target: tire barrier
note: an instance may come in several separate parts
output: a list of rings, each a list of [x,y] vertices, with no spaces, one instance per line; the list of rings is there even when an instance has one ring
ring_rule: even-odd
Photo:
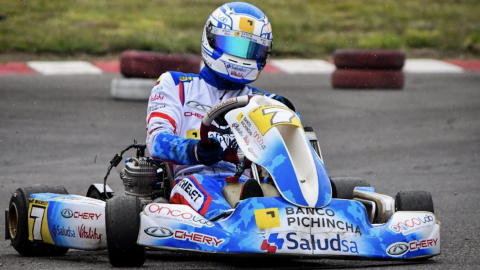
[[[336,50],[334,54],[334,63],[337,68],[367,69],[401,69],[404,65],[406,56],[403,52],[392,50]]]
[[[121,54],[120,65],[120,71],[125,77],[144,78],[158,78],[163,73],[167,71],[179,71],[187,73],[198,73],[200,70],[200,65],[201,61],[199,57],[191,54],[171,54],[155,52],[141,51],[126,51]]]
[[[405,54],[399,51],[389,50],[337,50],[334,54],[334,63],[337,68],[332,75],[332,84],[333,88],[377,89],[402,89],[404,85],[404,73],[401,71],[405,63]]]
[[[111,96],[116,99],[127,100],[148,100],[152,89],[158,77],[165,72],[170,71],[179,71],[187,73],[199,73],[201,66],[201,58],[191,54],[171,54],[156,52],[129,50],[131,51],[125,51],[121,54],[120,65],[120,71],[124,78],[114,78],[111,83]]]
[[[404,85],[404,73],[400,70],[390,70],[368,69],[336,69],[332,75],[332,84],[334,88],[345,88],[368,89],[402,89]]]

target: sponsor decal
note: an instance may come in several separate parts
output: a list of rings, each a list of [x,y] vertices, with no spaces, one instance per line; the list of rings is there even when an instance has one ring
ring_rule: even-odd
[[[332,251],[355,254],[359,254],[358,247],[356,242],[352,240],[343,239],[340,234],[336,234],[336,237],[330,238],[321,238],[315,235],[310,235],[309,238],[305,238],[298,236],[296,232],[291,232],[286,234],[285,239],[279,237],[277,233],[270,235],[268,241],[265,240],[262,242],[261,249],[267,251],[267,253],[274,253],[278,250],[282,250],[286,249],[291,250],[303,250],[316,251],[314,250]]]
[[[265,209],[262,209],[254,210],[255,219],[257,227],[262,230],[272,228],[279,227],[281,226],[278,208],[269,208]]]
[[[264,144],[263,136],[256,131],[254,131],[253,135],[254,141],[262,150],[266,150],[266,146]]]
[[[194,79],[190,76],[180,76],[179,79],[179,81],[185,82],[187,81],[191,81]]]
[[[242,134],[244,134],[242,130],[240,129],[240,125],[237,123],[233,123],[232,126],[232,128],[234,128],[240,136],[245,136]]]
[[[244,136],[243,139],[243,140],[247,146],[248,144],[249,146],[250,140],[248,136]]]
[[[164,97],[162,94],[156,93],[158,94],[156,94],[151,97],[150,98],[150,102],[153,102],[158,100],[163,101]]]
[[[148,208],[147,208],[150,213],[155,214],[161,214],[161,216],[154,216],[156,217],[165,218],[171,217],[172,220],[180,221],[198,227],[206,226],[209,227],[215,226],[212,222],[206,219],[199,215],[188,212],[184,212],[180,210],[176,209],[172,209],[166,206],[155,204],[149,204]]]
[[[438,238],[433,238],[435,239],[426,239],[410,241],[409,243],[409,247],[410,251],[416,251],[414,250],[424,249],[436,246],[438,241]]]
[[[159,82],[157,82],[154,86],[156,87],[154,88],[152,93],[155,93],[160,92],[164,90],[164,87],[162,86],[157,86],[161,83]]]
[[[66,209],[61,210],[61,215],[65,218],[85,219],[86,220],[98,220],[101,215],[102,214],[85,212],[73,211],[70,209]]]
[[[389,227],[390,230],[396,233],[400,233],[400,231],[403,235],[407,235],[413,232],[421,229],[426,227],[430,227],[433,223],[435,219],[433,215],[427,214],[423,217],[414,217],[406,220],[402,222],[399,222],[395,224],[391,224]]]
[[[170,229],[162,227],[150,227],[144,230],[144,232],[148,235],[159,238],[167,238],[172,236],[173,234],[173,233]]]
[[[268,25],[264,25],[264,27],[263,27],[261,36],[269,34],[272,32],[272,28],[270,23],[266,24]]]
[[[240,30],[245,31],[243,32],[253,33],[254,31],[255,25],[255,21],[250,18],[246,17],[240,17],[239,26]]]
[[[241,66],[238,66],[233,64],[227,63],[226,66],[227,68],[238,71],[239,72],[244,72],[248,71],[247,69]]]
[[[408,252],[409,248],[407,243],[403,242],[398,242],[391,245],[387,248],[387,253],[392,256],[400,256]]]
[[[97,232],[97,228],[88,227],[88,229],[82,223],[82,225],[77,227],[78,231],[78,234],[79,238],[85,239],[89,239],[98,240],[98,243],[100,243],[102,239],[102,234],[98,233]]]
[[[154,106],[149,106],[147,110],[147,115],[153,112],[163,108],[166,106],[164,105],[152,105]]]
[[[329,250],[347,253],[353,253],[358,254],[358,246],[356,242],[351,240],[349,241],[341,238],[339,233],[335,238],[318,238],[314,235],[310,235],[310,239],[302,238],[297,236],[297,233],[291,232],[286,235],[286,242],[287,240],[286,248],[292,250],[296,249],[307,250]]]
[[[29,198],[29,202],[34,204],[43,205],[45,206],[48,205],[48,201],[41,200],[37,199]]]
[[[193,202],[196,202],[200,197],[200,199],[204,197],[203,196],[201,192],[196,188],[188,178],[185,178],[175,185],[177,186],[184,190],[187,195],[188,195]]]
[[[194,129],[196,130],[188,130],[186,133],[186,138],[189,139],[198,139],[200,133],[198,129]]]
[[[174,234],[174,238],[180,240],[193,242],[202,244],[206,244],[212,246],[217,247],[222,244],[225,240],[226,239],[218,239],[217,237],[204,234],[200,233],[194,232],[189,233],[189,232],[182,230],[175,230]]]
[[[390,255],[394,257],[402,256],[408,252],[414,251],[422,249],[425,249],[437,246],[438,240],[438,238],[431,238],[433,239],[428,239],[414,240],[407,243],[405,242],[398,242],[391,245],[387,247],[386,252]]]
[[[198,119],[202,119],[205,117],[201,114],[196,112],[184,112],[184,116],[187,117],[197,117]]]
[[[284,243],[284,239],[278,237],[278,233],[272,233],[274,234],[270,234],[269,238],[264,240],[263,241],[261,245],[260,249],[265,251],[268,253],[276,253],[277,249],[281,249],[282,248]]]
[[[224,63],[226,68],[230,75],[230,76],[238,78],[243,79],[250,74],[253,69],[251,68],[247,68],[237,65],[225,62]]]
[[[239,123],[241,120],[244,116],[245,115],[241,112],[237,115],[236,119]]]
[[[254,158],[258,159],[258,155],[257,155],[252,147],[249,147],[248,150],[254,157]]]
[[[231,76],[243,79],[249,74],[246,74],[233,70],[229,72],[231,73],[230,74]]]
[[[251,137],[253,133],[252,134],[251,128],[252,124],[247,118],[243,118],[241,122],[240,122],[242,126],[247,132]]]
[[[76,237],[76,233],[75,230],[70,228],[71,227],[66,227],[58,225],[53,225],[52,228],[52,235],[55,237],[61,236],[74,238]]]
[[[73,217],[73,211],[70,209],[64,209],[61,211],[61,215],[65,218],[69,218]]]
[[[212,107],[208,105],[203,104],[196,101],[189,101],[185,104],[189,107],[194,109],[195,110],[202,112],[208,112]]]
[[[287,219],[287,225],[290,226],[317,227],[315,228],[330,228],[358,234],[362,235],[362,233],[359,226],[339,219],[335,218],[335,213],[332,209],[314,208],[288,207],[285,208]]]
[[[225,24],[231,20],[219,9],[218,9],[216,10],[212,13],[213,18],[214,18],[220,22],[224,23]]]

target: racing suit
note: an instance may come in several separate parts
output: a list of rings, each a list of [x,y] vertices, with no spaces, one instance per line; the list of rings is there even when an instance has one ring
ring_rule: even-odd
[[[152,157],[166,161],[173,164],[174,184],[169,202],[179,204],[186,204],[207,218],[211,218],[231,208],[221,193],[226,184],[225,177],[234,175],[237,166],[229,162],[221,161],[211,166],[206,166],[199,163],[189,150],[199,139],[199,128],[204,115],[215,105],[229,98],[245,95],[258,95],[275,96],[247,85],[234,83],[221,78],[208,68],[204,67],[199,74],[188,74],[177,72],[167,72],[161,75],[152,90],[148,105],[147,116],[147,146]],[[217,138],[224,150],[227,146],[238,150],[238,146],[228,127],[218,127],[215,132],[209,132],[209,138]],[[244,182],[247,178],[243,175],[239,182]]]

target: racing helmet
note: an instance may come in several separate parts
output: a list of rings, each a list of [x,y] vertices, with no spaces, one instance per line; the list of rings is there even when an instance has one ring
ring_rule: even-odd
[[[207,21],[203,32],[202,43],[202,56],[204,63],[218,75],[223,78],[233,82],[247,84],[256,80],[265,66],[272,47],[272,27],[266,15],[259,9],[251,4],[240,2],[227,3],[216,9],[210,16]]]

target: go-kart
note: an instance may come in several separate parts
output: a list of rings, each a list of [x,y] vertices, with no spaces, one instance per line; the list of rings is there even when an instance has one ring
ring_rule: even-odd
[[[229,151],[225,159],[237,163],[238,172],[230,178],[222,193],[233,208],[210,219],[205,218],[188,206],[168,203],[168,197],[174,184],[170,164],[145,156],[145,145],[134,143],[112,159],[103,183],[90,186],[87,196],[71,195],[61,186],[36,186],[17,189],[11,199],[6,215],[6,237],[20,254],[28,256],[44,253],[51,255],[62,255],[70,248],[89,250],[108,249],[110,263],[115,266],[142,266],[145,261],[146,248],[207,253],[334,258],[403,259],[427,259],[440,253],[440,222],[435,218],[432,197],[428,191],[400,191],[395,198],[377,192],[364,179],[349,177],[328,177],[318,143],[311,127],[303,127],[296,113],[277,101],[262,96],[230,98],[210,110],[202,120],[199,136],[204,143],[209,143],[208,132],[215,129],[213,121],[226,123],[237,140],[240,151]],[[137,156],[125,160],[125,167],[120,175],[125,187],[126,196],[114,196],[106,181],[110,170],[122,160],[122,155],[130,148],[137,148]],[[257,180],[265,196],[238,200],[242,184],[236,180],[249,169],[251,178]]]

